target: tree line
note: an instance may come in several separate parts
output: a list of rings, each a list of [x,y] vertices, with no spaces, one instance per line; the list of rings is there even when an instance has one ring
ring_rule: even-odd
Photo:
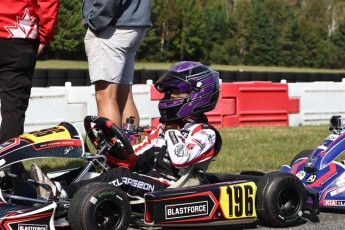
[[[214,64],[299,67],[344,69],[345,57],[345,0],[151,0],[153,27],[149,29],[137,55],[137,61],[162,62],[173,62],[181,60],[191,60]],[[81,0],[60,0],[60,6],[55,38],[40,59],[86,60],[83,40],[86,31],[81,22]]]

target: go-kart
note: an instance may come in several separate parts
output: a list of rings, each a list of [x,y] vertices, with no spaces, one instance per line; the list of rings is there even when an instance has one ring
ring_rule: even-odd
[[[132,143],[139,140],[141,134],[145,133],[145,128],[135,127],[129,119],[129,124],[120,129],[109,120],[105,118],[93,116],[87,116],[84,121],[86,133],[96,152],[91,154],[81,135],[73,125],[67,122],[63,122],[54,127],[24,134],[0,145],[0,190],[0,229],[53,229],[60,227],[68,226],[72,229],[125,229],[130,225],[152,227],[170,227],[233,225],[254,223],[259,219],[269,226],[284,227],[298,224],[304,212],[308,211],[314,215],[319,214],[318,193],[305,187],[294,174],[277,171],[268,173],[254,172],[244,172],[237,174],[206,173],[209,161],[194,165],[176,182],[165,190],[149,192],[142,198],[134,199],[130,197],[118,187],[105,183],[91,183],[83,187],[71,199],[62,199],[54,196],[44,199],[33,196],[17,195],[14,184],[20,181],[29,186],[43,186],[51,190],[49,184],[29,178],[11,171],[10,166],[16,163],[35,158],[81,158],[85,160],[85,165],[79,168],[69,169],[51,172],[46,175],[54,181],[67,175],[75,175],[69,183],[73,183],[96,176],[110,168],[107,162],[106,153],[117,148],[125,148],[129,154],[134,154]],[[136,181],[131,181],[138,186],[146,186]]]
[[[307,188],[313,189],[319,192],[319,202],[320,208],[328,208],[345,209],[345,161],[341,160],[341,155],[345,149],[345,126],[342,125],[341,116],[335,115],[330,118],[330,128],[331,133],[313,150],[303,150],[295,156],[289,165],[284,165],[281,167],[281,171],[291,173],[297,176]]]

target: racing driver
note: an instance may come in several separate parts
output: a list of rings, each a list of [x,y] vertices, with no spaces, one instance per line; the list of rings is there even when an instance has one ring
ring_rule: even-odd
[[[108,162],[113,168],[92,179],[84,180],[66,186],[62,189],[57,188],[57,194],[52,194],[61,198],[72,198],[75,193],[83,186],[92,182],[106,182],[118,186],[123,190],[131,197],[143,197],[145,193],[166,188],[171,185],[179,179],[184,170],[188,169],[191,165],[209,160],[216,156],[220,150],[221,144],[221,138],[217,130],[209,124],[205,112],[213,110],[216,106],[219,95],[219,80],[218,73],[200,63],[196,62],[185,61],[174,64],[155,84],[155,87],[159,92],[164,93],[164,98],[159,101],[158,108],[161,115],[159,124],[156,130],[152,131],[148,137],[141,143],[133,146],[135,154],[129,155],[124,150],[122,155],[126,155],[126,160],[120,159],[113,154],[109,153],[107,155]],[[41,181],[48,180],[38,167],[34,167],[31,173],[34,179]]]

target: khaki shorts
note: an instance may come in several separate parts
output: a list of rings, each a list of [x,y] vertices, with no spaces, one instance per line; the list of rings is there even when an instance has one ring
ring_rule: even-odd
[[[96,35],[88,29],[84,40],[86,53],[88,60],[90,79],[91,83],[101,80],[119,84],[133,84],[134,64],[136,53],[140,46],[144,38],[146,29],[144,28],[121,28],[109,27],[104,31]]]

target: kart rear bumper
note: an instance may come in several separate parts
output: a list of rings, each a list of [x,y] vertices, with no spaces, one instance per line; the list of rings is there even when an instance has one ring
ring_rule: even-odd
[[[57,205],[53,202],[49,202],[45,204],[35,207],[30,206],[18,205],[9,204],[5,202],[0,202],[0,226],[2,226],[6,229],[28,229],[25,227],[30,227],[30,229],[35,229],[32,227],[36,227],[38,229],[55,230],[54,223],[54,216]]]
[[[319,192],[316,190],[312,188],[306,188],[307,196],[307,201],[306,210],[310,212],[311,214],[315,215],[319,215],[320,211],[319,196]]]

